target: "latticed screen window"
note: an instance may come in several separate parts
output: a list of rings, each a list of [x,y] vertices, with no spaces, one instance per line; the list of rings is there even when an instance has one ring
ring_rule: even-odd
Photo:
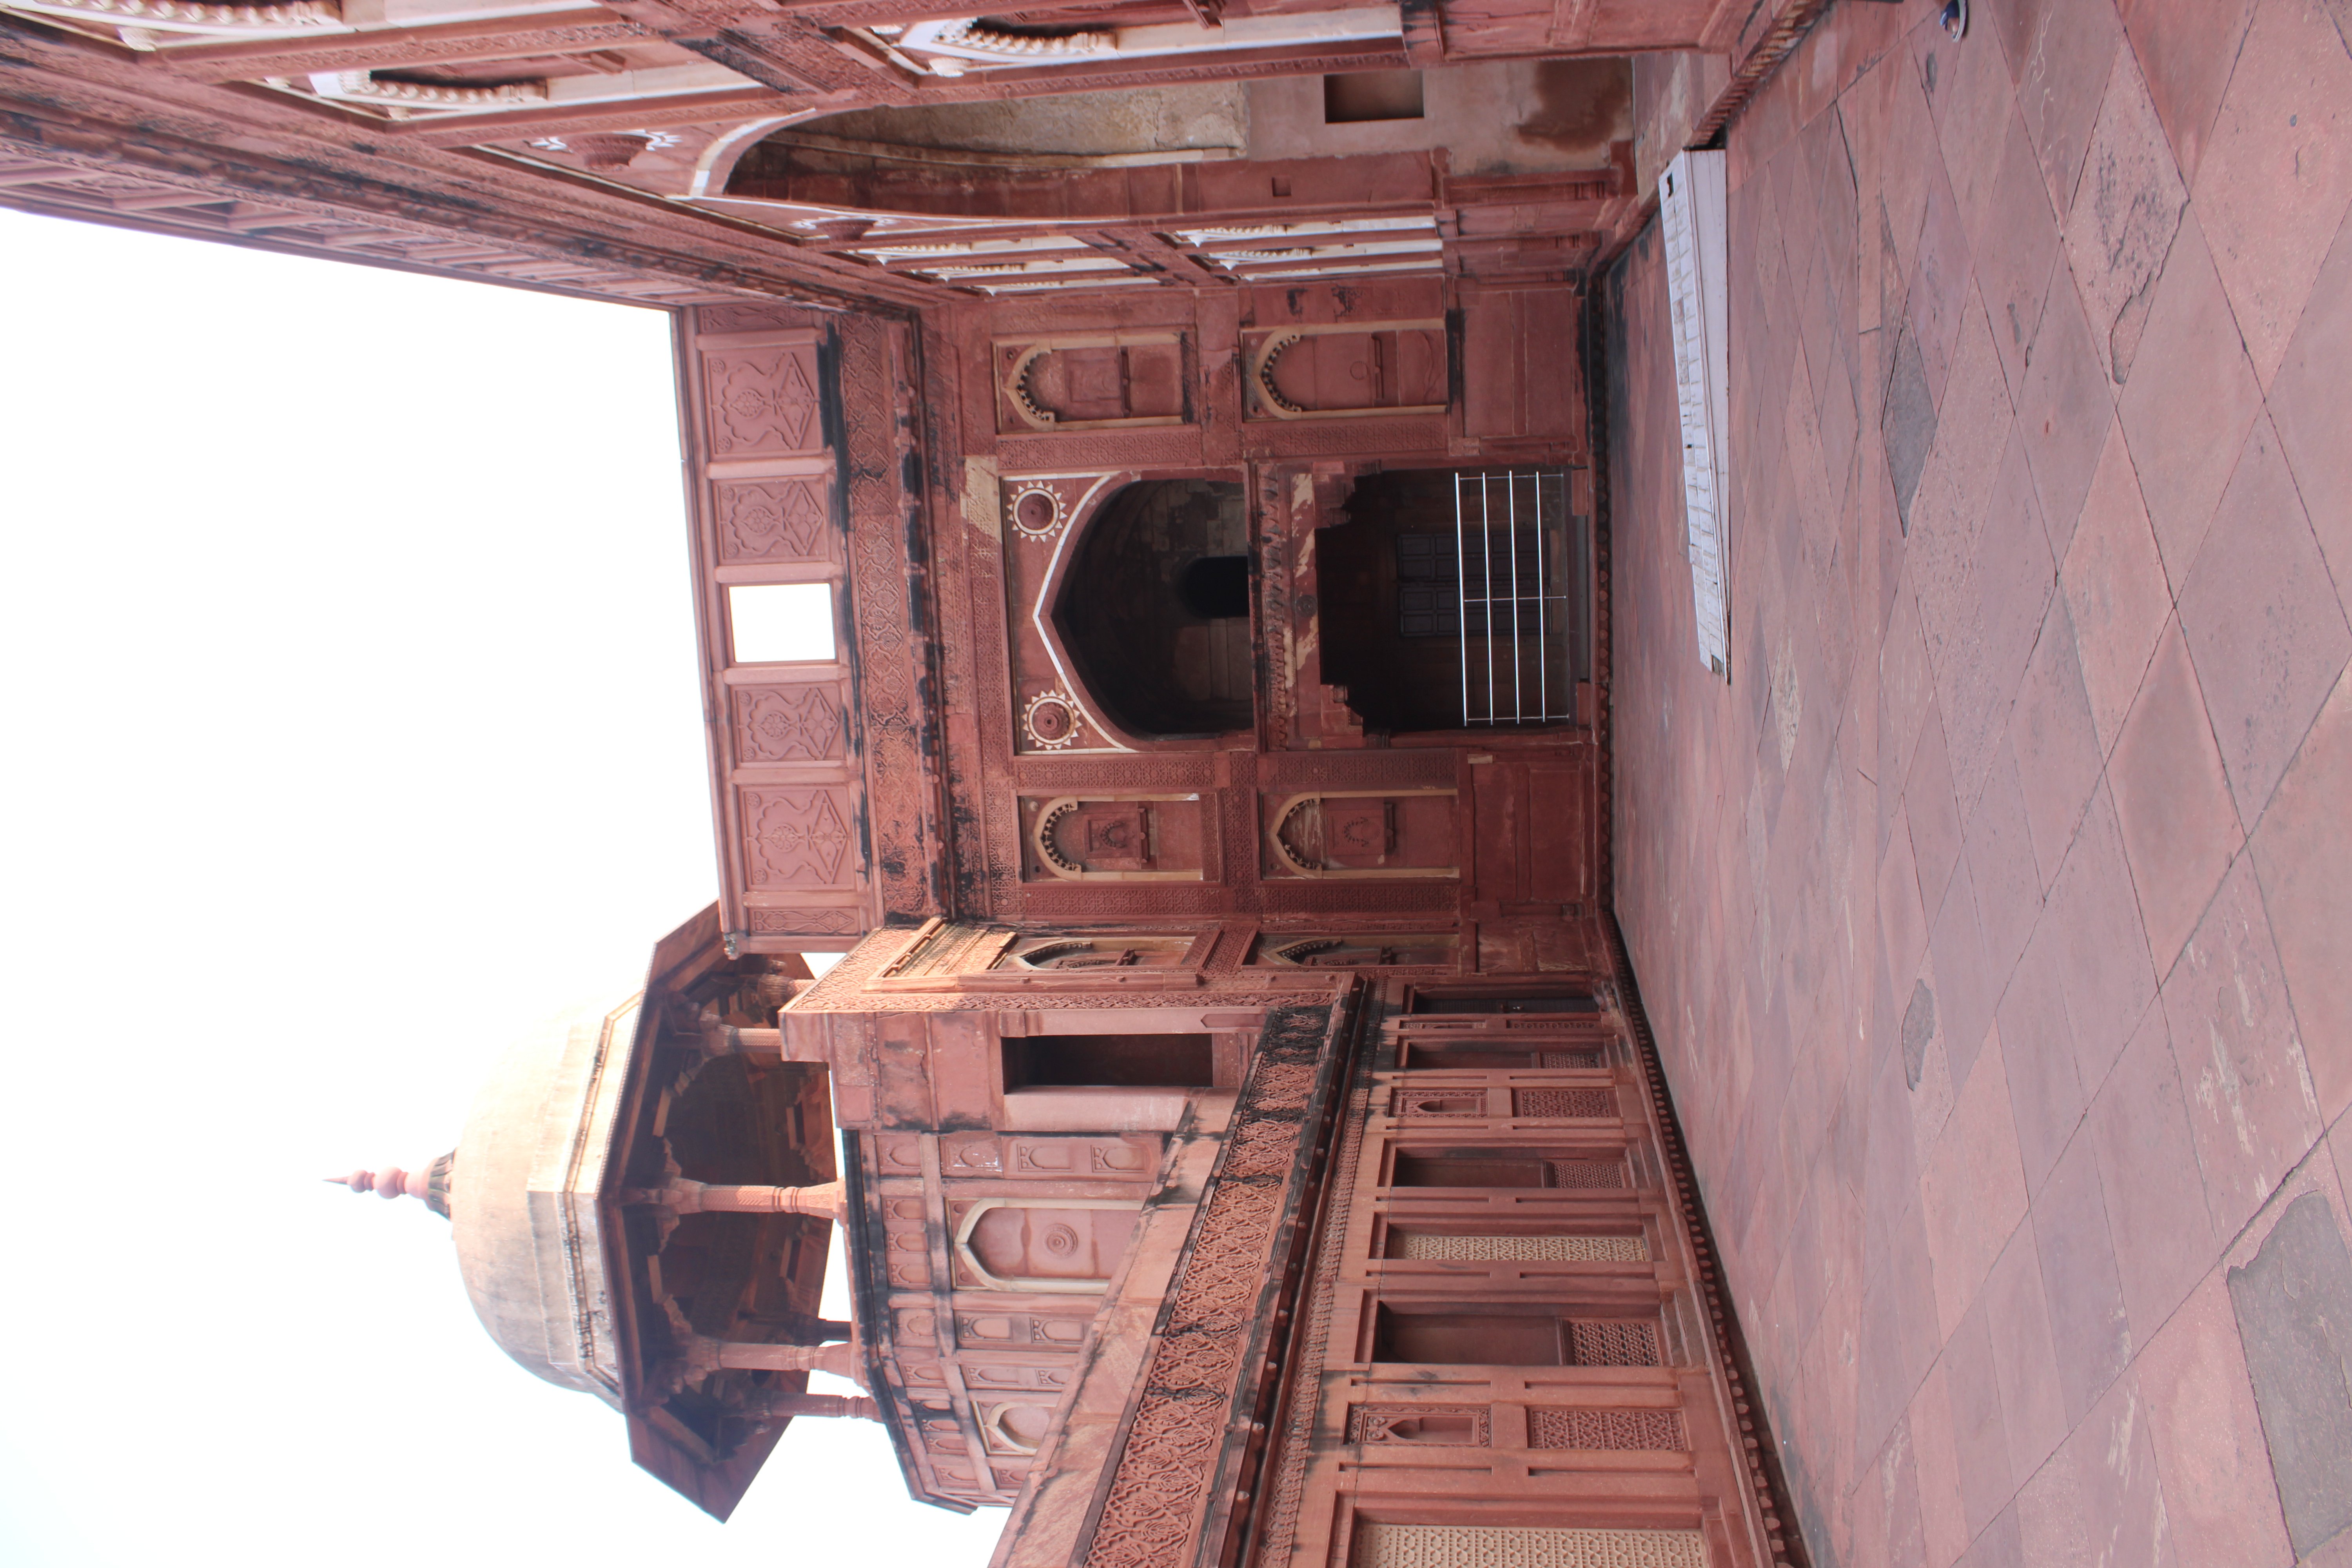
[[[1529,1445],[1534,1448],[1624,1451],[1686,1451],[1688,1447],[1680,1415],[1674,1410],[1643,1409],[1535,1408],[1528,1410]]]
[[[1399,1524],[1358,1521],[1351,1557],[1353,1568],[1708,1568],[1704,1536],[1694,1531],[1591,1530],[1503,1526]]]
[[[1514,1115],[1526,1118],[1595,1118],[1614,1116],[1617,1112],[1613,1091],[1603,1089],[1522,1089],[1513,1091]]]
[[[1644,1238],[1639,1236],[1558,1235],[1552,1236],[1472,1236],[1393,1232],[1389,1255],[1397,1259],[1461,1261],[1646,1261],[1649,1257]]]
[[[1656,1328],[1650,1322],[1620,1320],[1572,1321],[1568,1325],[1569,1364],[1580,1366],[1655,1366],[1660,1364]]]
[[[1596,1068],[1601,1066],[1601,1053],[1597,1051],[1541,1052],[1539,1066],[1545,1068]]]
[[[1566,1189],[1617,1189],[1626,1186],[1624,1165],[1622,1161],[1546,1161],[1549,1186]]]

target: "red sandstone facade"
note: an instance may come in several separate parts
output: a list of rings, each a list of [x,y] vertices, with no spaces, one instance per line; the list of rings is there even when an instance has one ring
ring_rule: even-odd
[[[1645,217],[1660,153],[1712,133],[1820,9],[1819,4],[1105,5],[972,19],[896,3],[378,11],[47,0],[0,10],[0,197],[27,208],[673,309],[721,884],[715,911],[657,952],[605,1175],[577,1191],[612,1237],[613,1389],[647,1468],[723,1515],[823,1368],[867,1382],[918,1498],[1013,1508],[1002,1563],[1262,1564],[1763,1564],[1790,1559],[1694,1194],[1609,916],[1608,488],[1591,438],[1601,386],[1584,286]],[[691,1083],[732,1084],[751,1118],[793,1119],[697,1166],[666,1119]],[[839,1211],[857,1285],[855,1342],[812,1318],[823,1213]],[[839,1192],[814,1096],[821,1079],[843,1144]],[[847,952],[812,985],[790,954]]]

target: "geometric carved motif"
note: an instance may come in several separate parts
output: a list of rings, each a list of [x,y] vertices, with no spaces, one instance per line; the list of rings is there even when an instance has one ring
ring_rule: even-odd
[[[807,313],[797,307],[775,307],[719,305],[700,307],[695,311],[698,331],[704,335],[785,329],[807,324]]]
[[[1297,1152],[1318,1078],[1318,1063],[1331,1009],[1294,1005],[1271,1012],[1234,1113],[1234,1130],[1194,1222],[1184,1262],[1164,1312],[1164,1333],[1142,1375],[1142,1392],[1128,1422],[1085,1560],[1087,1568],[1150,1568],[1190,1561],[1213,1469],[1229,1434],[1230,1403],[1244,1357],[1271,1329],[1256,1320],[1278,1222],[1292,1187],[1306,1178]]]
[[[1397,1237],[1390,1256],[1398,1259],[1464,1261],[1647,1261],[1649,1257],[1644,1238],[1637,1236],[1471,1236],[1406,1233]]]
[[[705,355],[712,445],[716,455],[732,458],[813,453],[823,447],[815,375],[814,344]]]
[[[800,910],[757,908],[749,910],[750,929],[756,933],[823,934],[855,934],[864,930],[865,921],[857,911],[850,910]]]
[[[1542,1052],[1539,1066],[1545,1068],[1597,1068],[1601,1065],[1601,1053],[1597,1051]]]
[[[1660,1363],[1655,1325],[1648,1322],[1624,1320],[1571,1321],[1568,1325],[1571,1364],[1578,1366],[1658,1366]]]
[[[1624,1165],[1619,1161],[1546,1161],[1548,1186],[1559,1189],[1622,1189],[1626,1185]]]
[[[738,762],[755,763],[835,759],[842,755],[844,728],[841,710],[831,689],[819,684],[779,688],[738,688],[735,691]]]
[[[858,721],[867,775],[863,829],[885,911],[919,918],[936,912],[948,847],[933,826],[937,803],[929,757],[937,705],[917,689],[929,666],[928,634],[914,615],[928,589],[924,572],[908,558],[908,519],[919,496],[908,489],[913,437],[895,411],[912,352],[905,327],[862,312],[839,318],[836,332],[845,494],[857,656],[862,664]]]
[[[1687,1443],[1679,1414],[1672,1410],[1637,1409],[1538,1408],[1529,1410],[1529,1447],[1536,1448],[1609,1450],[1687,1451]]]
[[[750,560],[809,561],[827,559],[826,536],[829,521],[825,480],[814,477],[757,481],[721,481],[714,484],[720,558],[728,562]]]
[[[1402,1405],[1354,1406],[1349,1412],[1347,1440],[1352,1443],[1413,1444],[1423,1446],[1486,1446],[1489,1440],[1489,1411],[1484,1406],[1454,1407]]]
[[[743,791],[742,812],[747,879],[752,888],[844,885],[852,837],[837,790],[821,788]]]
[[[1396,1524],[1362,1521],[1357,1525],[1353,1568],[1706,1568],[1708,1561],[1704,1536],[1694,1531],[1553,1529],[1511,1526]]]
[[[1598,1118],[1616,1115],[1613,1091],[1601,1089],[1546,1089],[1514,1090],[1514,1115],[1524,1118]]]

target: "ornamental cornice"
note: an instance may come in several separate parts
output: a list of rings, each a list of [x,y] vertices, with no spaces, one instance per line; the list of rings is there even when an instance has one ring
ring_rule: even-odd
[[[2,9],[100,23],[103,25],[178,32],[215,32],[239,35],[295,32],[343,26],[338,0],[267,0],[260,4],[236,5],[201,4],[194,0],[10,0]]]

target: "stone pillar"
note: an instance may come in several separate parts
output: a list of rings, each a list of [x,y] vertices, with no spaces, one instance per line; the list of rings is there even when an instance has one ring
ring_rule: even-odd
[[[714,1058],[739,1055],[761,1058],[781,1060],[783,1053],[782,1032],[778,1028],[740,1027],[717,1023],[705,1023],[699,1027],[698,1037],[704,1056]]]
[[[881,1420],[878,1405],[875,1399],[860,1396],[774,1391],[753,1394],[744,1405],[742,1414],[758,1418],[776,1418],[805,1415]]]
[[[709,1213],[801,1214],[843,1222],[845,1199],[844,1184],[837,1182],[805,1187],[709,1184],[673,1176],[662,1188],[633,1190],[626,1201],[658,1205],[676,1215]]]
[[[864,1385],[859,1354],[853,1342],[815,1346],[732,1342],[697,1337],[686,1349],[688,1373],[698,1376],[723,1370],[799,1372],[824,1372]]]

